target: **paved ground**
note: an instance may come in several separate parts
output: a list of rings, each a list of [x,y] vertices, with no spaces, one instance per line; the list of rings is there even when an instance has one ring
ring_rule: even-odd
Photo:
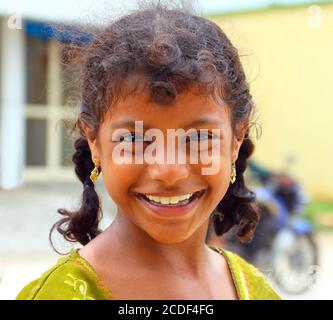
[[[51,225],[62,217],[57,211],[58,208],[64,208],[73,209],[78,207],[82,191],[82,187],[79,183],[32,184],[19,188],[8,191],[0,190],[0,216],[1,220],[0,231],[0,258],[39,256],[43,257],[47,256],[52,257],[51,248],[48,241],[48,236]],[[97,189],[102,198],[104,217],[102,222],[102,226],[110,220],[115,211],[113,203],[105,192],[103,192],[100,184],[97,184]]]
[[[21,288],[54,264],[59,257],[51,248],[48,241],[48,234],[51,226],[60,216],[56,210],[61,207],[74,208],[78,205],[82,189],[79,183],[45,184],[32,184],[8,191],[0,190],[0,299],[14,299]],[[279,293],[286,299],[332,299],[333,273],[333,233],[327,233],[316,236],[320,247],[320,269],[318,281],[306,294],[298,296],[287,296],[284,292]],[[101,224],[102,228],[110,223],[115,212],[115,206],[98,183],[97,188],[102,199],[104,216]],[[67,251],[72,247],[58,238],[55,238],[57,247]]]
[[[50,229],[54,222],[60,219],[61,215],[57,213],[57,209],[62,207],[72,209],[77,208],[80,201],[82,190],[80,183],[52,183],[47,184],[43,183],[37,183],[10,190],[0,190],[0,217],[1,221],[0,228],[0,299],[13,299],[22,287],[27,283],[37,277],[44,271],[53,265],[60,256],[54,252],[49,243],[48,237]],[[110,223],[115,212],[115,208],[113,202],[109,200],[108,195],[102,191],[101,185],[97,183],[97,187],[103,204],[103,211],[104,215],[101,224],[102,228]],[[75,246],[67,243],[59,237],[54,237],[54,242],[58,249],[65,252]]]

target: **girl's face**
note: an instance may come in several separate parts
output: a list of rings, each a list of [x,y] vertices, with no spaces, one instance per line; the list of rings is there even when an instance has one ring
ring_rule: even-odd
[[[172,106],[160,106],[149,99],[149,91],[145,90],[135,95],[130,95],[124,100],[120,101],[110,109],[99,129],[97,137],[93,137],[89,128],[86,132],[93,158],[97,158],[101,168],[105,185],[110,196],[118,207],[118,212],[158,242],[165,243],[175,243],[184,241],[196,232],[206,233],[207,222],[210,215],[224,196],[229,186],[232,164],[237,158],[239,149],[243,138],[233,138],[229,110],[226,106],[218,105],[205,95],[196,95],[193,88],[179,95]],[[185,163],[172,162],[167,160],[167,153],[173,150],[177,158],[178,153],[177,149],[178,143],[172,148],[167,142],[167,129],[197,130],[197,135],[192,132],[189,136],[190,140],[196,139],[198,144],[195,150],[208,151],[210,157],[215,149],[214,161],[219,163],[219,168],[215,174],[202,174],[202,168],[212,167],[200,161],[191,164],[187,154]],[[155,143],[165,152],[162,160],[158,163],[147,162],[143,156],[148,147],[149,142],[143,142],[144,134],[149,128],[158,129],[163,135],[162,140],[156,138]],[[125,150],[121,154],[122,158],[132,163],[118,163],[114,151],[121,143]],[[134,122],[139,120],[143,121],[143,131],[135,131]],[[220,129],[220,136],[211,140],[212,129]],[[169,199],[165,197],[192,195],[188,200],[179,198]],[[188,139],[185,143],[185,149],[188,154],[192,148]],[[143,163],[135,163],[135,155],[143,157]],[[206,133],[198,135],[200,129],[207,129]],[[143,143],[142,152],[137,146]],[[177,201],[183,201],[177,204],[166,204]],[[119,142],[121,135],[125,141]],[[150,195],[150,200],[144,195]],[[208,141],[208,145],[203,146]]]

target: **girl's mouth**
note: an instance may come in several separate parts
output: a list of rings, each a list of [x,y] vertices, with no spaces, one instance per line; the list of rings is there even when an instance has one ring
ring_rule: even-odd
[[[159,197],[135,192],[134,194],[140,201],[144,206],[160,216],[170,217],[171,216],[178,216],[183,215],[191,210],[198,202],[202,197],[206,190],[204,189],[199,191],[181,196],[165,197]]]

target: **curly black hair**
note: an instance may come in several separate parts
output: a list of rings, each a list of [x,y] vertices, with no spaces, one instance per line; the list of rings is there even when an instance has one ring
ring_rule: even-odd
[[[237,179],[228,189],[225,195],[211,216],[216,234],[222,235],[234,226],[238,227],[238,237],[243,242],[251,240],[259,218],[259,210],[255,200],[255,194],[246,187],[243,174],[247,166],[247,161],[255,149],[249,134],[252,122],[250,120],[255,107],[237,49],[232,44],[226,35],[216,23],[182,8],[169,8],[159,3],[133,11],[115,20],[102,30],[94,33],[91,41],[85,46],[80,48],[79,62],[82,67],[82,73],[80,90],[81,96],[80,112],[72,130],[78,131],[79,136],[75,142],[75,152],[72,158],[76,174],[84,186],[81,206],[77,212],[59,208],[58,213],[66,216],[54,224],[50,232],[50,242],[52,230],[56,228],[68,241],[79,242],[84,246],[101,232],[98,226],[102,215],[99,198],[89,177],[94,166],[87,140],[84,133],[83,124],[90,125],[96,135],[106,111],[120,99],[129,94],[127,81],[133,74],[144,73],[152,100],[166,107],[172,103],[178,95],[191,86],[196,85],[204,92],[210,95],[218,102],[224,101],[231,110],[232,129],[234,133],[240,123],[246,131],[236,164]],[[224,216],[222,223],[216,212],[221,212]],[[138,91],[138,86],[133,89]]]

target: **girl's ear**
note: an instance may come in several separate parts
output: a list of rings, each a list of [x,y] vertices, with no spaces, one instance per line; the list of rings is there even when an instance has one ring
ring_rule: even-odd
[[[92,160],[93,162],[94,160],[95,159],[100,159],[99,155],[99,151],[97,143],[97,138],[93,129],[89,126],[85,124],[82,125],[87,141],[91,152]]]
[[[245,134],[245,130],[244,130],[241,128],[237,128],[233,138],[232,151],[232,161],[236,161],[238,158],[239,151],[242,144],[244,140]]]

